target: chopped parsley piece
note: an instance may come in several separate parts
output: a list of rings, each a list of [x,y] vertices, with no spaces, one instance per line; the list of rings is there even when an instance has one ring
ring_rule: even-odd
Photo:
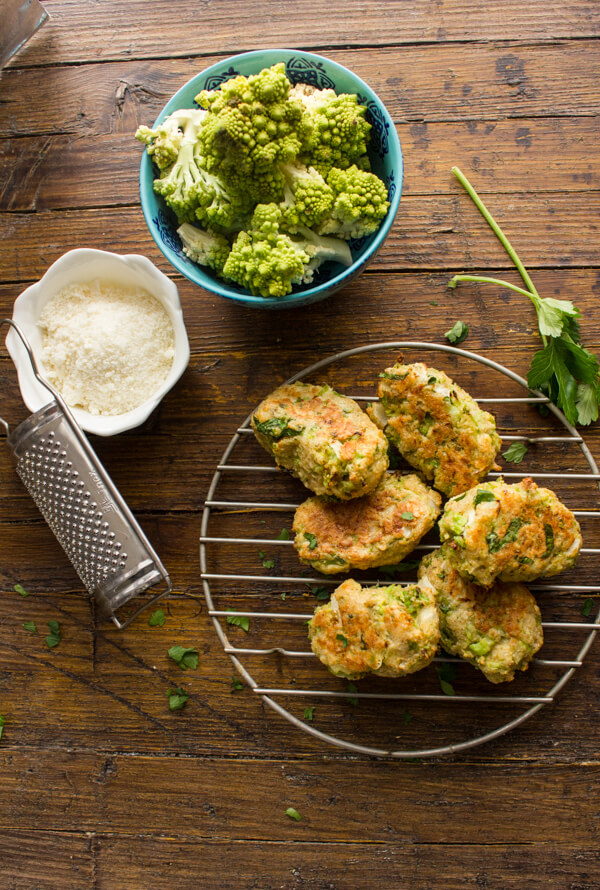
[[[523,460],[527,451],[527,445],[523,442],[513,442],[507,450],[501,454],[506,461],[518,464]]]
[[[283,602],[285,600],[287,596],[287,592],[282,592],[280,596]]]
[[[347,692],[352,693],[357,693],[358,690],[355,684],[350,681],[347,686]],[[353,696],[349,696],[347,699],[350,704],[354,706],[358,706],[358,699],[355,695]]]
[[[520,518],[516,518],[511,521],[505,534],[502,538],[499,538],[496,532],[492,531],[486,537],[489,552],[494,553],[498,551],[507,544],[514,543],[517,539],[518,533],[520,529],[526,522]]]
[[[399,573],[409,571],[420,566],[421,560],[417,559],[418,560],[406,560],[394,565],[380,566],[379,571],[390,578]]]
[[[401,513],[401,517],[402,519],[407,521],[411,521],[415,519],[415,517],[413,513],[409,511],[405,511]]]
[[[243,690],[244,685],[239,679],[236,675],[232,675],[231,686],[231,692],[235,692]]]
[[[255,416],[254,418],[255,430],[260,434],[277,441],[283,438],[298,436],[303,432],[303,428],[295,429],[289,426],[289,418],[271,418],[260,423]]]
[[[476,492],[473,504],[475,508],[481,503],[495,501],[496,499],[494,495],[491,491],[484,489],[480,489]]]
[[[267,569],[270,569],[274,567],[275,563],[273,559],[269,559],[265,557],[264,551],[259,551],[258,555],[261,561],[262,566]]]
[[[34,621],[28,621],[23,623],[23,628],[33,634],[37,634],[38,632],[37,627]]]
[[[296,809],[292,807],[288,807],[285,811],[285,814],[291,819],[295,821],[300,821],[302,817]]]
[[[160,627],[164,626],[165,622],[165,612],[161,609],[157,609],[159,610],[154,611],[150,617],[148,623],[152,627],[158,626]]]
[[[552,553],[554,549],[554,534],[553,529],[551,525],[545,522],[544,527],[546,547],[546,550],[542,556],[542,558],[548,558]]]
[[[50,631],[49,635],[45,638],[48,648],[53,648],[57,646],[61,640],[61,634],[59,622],[55,620],[52,620],[47,622]]]
[[[249,629],[249,616],[241,616],[236,614],[232,614],[227,616],[227,623],[231,625],[239,627],[247,633],[248,633]]]
[[[344,634],[339,633],[336,635],[336,639],[340,641],[342,643],[344,650],[348,645],[348,640],[345,636]]]
[[[331,592],[329,588],[320,586],[322,587],[313,587],[311,592],[315,596],[317,600],[321,602],[328,601],[330,598]]]
[[[303,719],[307,721],[312,722],[314,717],[315,706],[311,706],[313,707],[308,707],[304,709],[303,715]]]
[[[455,665],[450,663],[442,663],[440,666],[436,665],[436,671],[439,677],[441,690],[445,695],[452,696],[456,694],[452,684],[456,677],[457,669]]]
[[[314,534],[308,532],[304,532],[304,538],[308,541],[309,545],[309,550],[314,550],[318,544],[318,540]]]
[[[186,648],[179,645],[175,645],[168,650],[168,656],[183,670],[191,669],[196,670],[198,666],[199,659],[198,650],[193,647]]]
[[[178,687],[173,690],[169,689],[166,694],[169,702],[169,709],[172,711],[182,709],[190,697],[183,692],[182,688]]]
[[[433,300],[429,302],[429,305],[434,306],[435,306],[439,305],[437,301]]]
[[[404,711],[402,715],[402,719],[405,726],[409,724],[412,720],[413,719],[413,715],[409,712],[408,711]]]
[[[0,738],[2,737],[3,729],[6,722],[5,716],[1,715],[0,716]]]
[[[29,595],[28,591],[20,584],[18,583],[14,585],[14,590],[18,593],[23,597],[27,597]]]
[[[468,325],[461,321],[457,321],[451,329],[447,331],[444,335],[448,341],[456,345],[460,344],[467,338],[469,331]]]
[[[289,540],[290,536],[289,532],[287,528],[282,528],[278,535],[277,536],[277,540]]]
[[[589,596],[584,602],[581,609],[581,615],[586,618],[590,617],[593,607],[593,599]]]

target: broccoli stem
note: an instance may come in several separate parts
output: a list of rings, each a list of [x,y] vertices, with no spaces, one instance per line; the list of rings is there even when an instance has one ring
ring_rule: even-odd
[[[513,285],[494,279],[477,278],[473,277],[469,280],[493,281],[528,296],[533,302],[537,313],[540,297],[528,273],[511,243],[467,178],[458,167],[454,166],[451,171],[467,192],[486,221],[494,232],[519,272],[528,290],[523,291]],[[547,343],[546,335],[540,334],[545,347]],[[457,275],[454,279],[466,280]]]

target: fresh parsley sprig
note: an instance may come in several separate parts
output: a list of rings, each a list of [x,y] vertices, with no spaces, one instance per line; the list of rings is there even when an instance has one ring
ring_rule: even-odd
[[[534,354],[527,377],[528,387],[541,392],[560,408],[571,424],[587,425],[598,419],[598,411],[600,404],[600,366],[597,357],[586,349],[580,342],[578,319],[581,314],[571,301],[546,298],[540,296],[514,248],[467,178],[458,167],[453,167],[452,172],[467,192],[500,241],[523,279],[525,289],[503,280],[484,276],[461,274],[453,276],[448,286],[454,288],[461,282],[475,282],[496,284],[528,297],[535,307],[543,348]]]

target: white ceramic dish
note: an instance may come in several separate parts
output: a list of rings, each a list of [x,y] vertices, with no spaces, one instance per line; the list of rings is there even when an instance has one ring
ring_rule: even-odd
[[[26,289],[15,301],[12,318],[19,326],[31,345],[40,373],[45,376],[45,369],[41,359],[42,341],[38,320],[45,305],[62,289],[70,284],[100,279],[118,282],[125,286],[140,286],[155,296],[165,308],[172,323],[175,335],[175,356],[173,365],[165,381],[152,397],[131,411],[115,416],[94,415],[82,409],[72,408],[72,413],[82,428],[89,433],[104,436],[110,436],[136,427],[144,422],[182,375],[189,361],[190,351],[177,286],[142,255],[122,255],[94,249],[80,248],[67,252],[51,265],[40,280]],[[35,377],[27,354],[15,331],[11,329],[6,338],[6,345],[17,370],[20,390],[26,405],[33,413],[50,402],[52,398],[48,391]]]

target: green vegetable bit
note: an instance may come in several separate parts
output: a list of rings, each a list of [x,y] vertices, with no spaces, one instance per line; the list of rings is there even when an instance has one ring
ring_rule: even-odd
[[[493,493],[486,489],[480,489],[475,493],[473,504],[476,508],[480,503],[489,502],[495,501],[496,499]]]
[[[154,611],[150,617],[148,623],[152,627],[160,627],[164,626],[165,622],[165,614],[163,610],[159,609]]]
[[[62,637],[59,622],[55,620],[51,620],[47,622],[50,631],[49,635],[45,638],[47,646],[51,649],[57,646],[60,642]]]
[[[36,624],[34,621],[28,621],[23,623],[23,628],[33,634],[37,634],[38,632]]]
[[[348,646],[348,640],[344,634],[339,633],[336,635],[336,639],[341,642],[344,649]]]
[[[406,521],[412,521],[416,518],[415,517],[413,513],[409,511],[405,511],[401,513],[401,518]]]
[[[460,274],[453,277],[447,286],[454,288],[461,282],[478,282],[495,284],[525,296],[532,302],[536,311],[539,331],[544,347],[534,354],[527,377],[528,386],[546,396],[561,409],[570,424],[587,425],[597,420],[600,403],[600,365],[597,357],[586,349],[580,342],[579,323],[580,312],[571,301],[540,297],[529,275],[512,245],[467,178],[457,167],[453,167],[452,172],[463,186],[509,255],[525,284],[525,289],[503,280],[484,276]]]
[[[296,809],[292,807],[288,807],[285,811],[285,814],[291,819],[295,821],[300,821],[302,817]]]
[[[14,585],[14,590],[18,593],[23,597],[25,597],[29,596],[29,592],[20,584],[18,583]]]
[[[169,708],[172,711],[179,710],[183,708],[189,698],[179,686],[173,690],[169,689],[166,694],[168,698]]]
[[[446,331],[445,336],[447,340],[455,345],[459,345],[461,343],[467,338],[469,331],[468,325],[461,321],[457,321],[450,330]]]
[[[244,685],[239,679],[236,675],[232,675],[231,686],[231,691],[236,692],[240,691],[244,689]]]
[[[309,545],[309,550],[314,550],[318,544],[318,540],[314,534],[308,532],[304,532],[304,538],[308,541]]]
[[[227,616],[227,623],[231,625],[239,627],[247,633],[249,630],[249,616],[243,616],[232,614]]]
[[[319,602],[325,602],[329,600],[331,595],[331,589],[327,587],[322,586],[318,587],[313,587],[311,591],[316,598]]]
[[[586,618],[590,617],[593,607],[593,599],[588,596],[584,602],[581,609],[581,615]]]
[[[456,694],[454,689],[453,682],[455,680],[457,673],[457,669],[455,665],[451,663],[442,663],[440,666],[436,665],[436,671],[439,677],[441,690],[445,695],[452,696]]]
[[[193,647],[183,647],[179,645],[175,645],[168,650],[168,656],[183,670],[191,669],[192,670],[196,670],[198,666],[199,660],[198,650]]]
[[[4,727],[6,722],[6,718],[2,715],[0,715],[0,739],[2,738],[3,730]]]
[[[290,535],[288,529],[284,528],[282,528],[280,532],[277,536],[277,540],[286,540],[286,541],[290,539]]]
[[[527,445],[523,442],[517,441],[519,442],[513,442],[510,446],[502,455],[505,460],[517,464],[521,463],[525,456],[528,450]]]
[[[515,518],[510,522],[506,532],[501,539],[496,532],[492,531],[486,537],[489,552],[492,553],[498,552],[501,548],[510,543],[514,543],[517,539],[518,533],[521,527],[526,523],[521,518]]]
[[[309,722],[312,722],[314,718],[315,706],[310,707],[305,707],[303,714],[303,719]]]

